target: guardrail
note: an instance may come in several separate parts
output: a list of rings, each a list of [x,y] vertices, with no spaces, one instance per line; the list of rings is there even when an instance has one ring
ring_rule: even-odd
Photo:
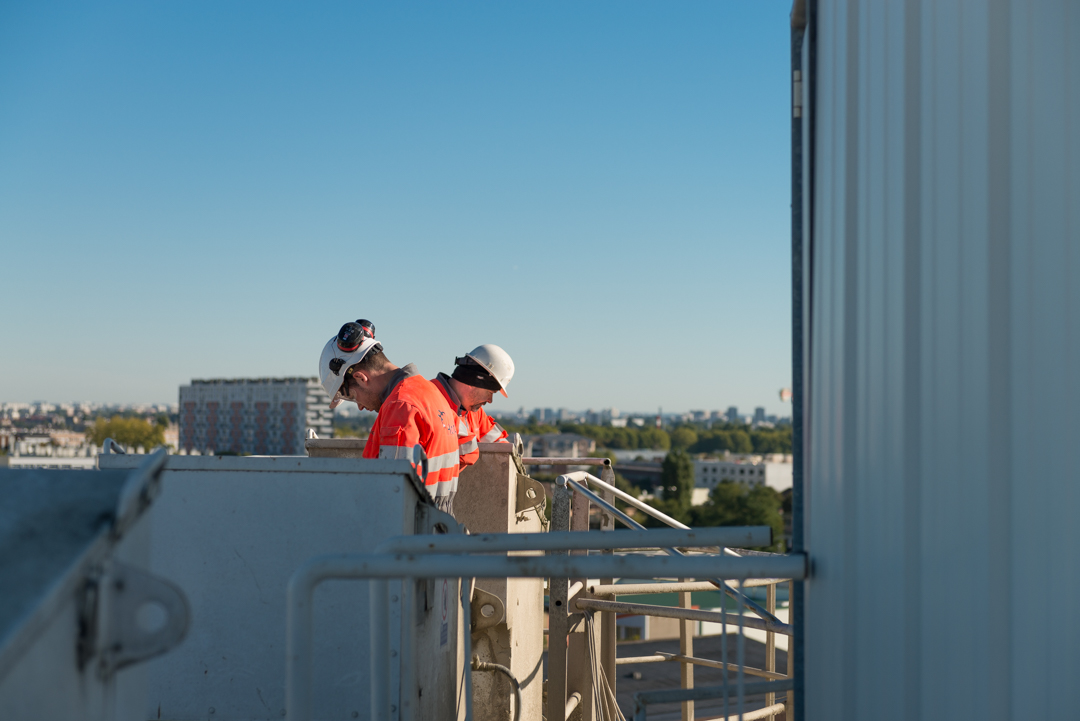
[[[587,668],[584,672],[597,680],[583,685],[591,689],[592,718],[623,719],[614,697],[615,666],[630,663],[680,663],[680,690],[645,692],[635,696],[635,719],[645,719],[648,704],[681,702],[684,721],[694,718],[694,701],[707,698],[725,699],[724,717],[728,717],[728,699],[734,697],[737,713],[731,719],[772,718],[793,706],[793,654],[789,645],[786,674],[776,671],[776,634],[793,637],[793,627],[776,617],[776,584],[801,580],[802,576],[761,576],[734,589],[719,576],[700,581],[624,585],[607,578],[586,586],[582,578],[550,579],[548,719],[559,717],[556,710],[567,691],[567,676],[582,675],[581,662],[550,650],[574,646],[571,616],[576,612],[586,615],[586,635],[592,627],[591,615],[601,614],[600,639],[585,639],[590,651],[598,644],[601,674]],[[583,471],[559,475],[553,490],[552,530],[588,531],[589,506],[596,506],[601,514],[601,530],[613,530],[615,520],[653,539],[647,546],[658,547],[672,557],[685,557],[679,549],[662,541],[660,528],[650,531],[614,505],[616,498],[672,527],[685,530],[689,527],[614,487],[614,473],[606,459],[600,459],[602,479]],[[616,659],[615,617],[619,612],[679,619],[680,623],[680,653]],[[706,621],[720,623],[724,636],[720,661],[695,657],[689,622]],[[690,609],[692,591],[719,589],[737,603],[737,613]],[[736,683],[714,688],[693,689],[693,668],[696,664],[737,673]],[[745,629],[765,630],[765,668],[748,667],[745,662]],[[681,608],[618,601],[616,595],[678,592]],[[771,540],[718,545],[717,556],[733,558],[791,558],[776,554],[732,550],[729,546],[768,546]],[[744,706],[747,694],[765,693],[765,708],[746,713]],[[764,608],[743,593],[750,585],[766,587],[766,600]],[[727,632],[729,623],[738,627],[734,663],[728,660]],[[747,675],[769,679],[764,682],[748,684],[743,679]],[[785,702],[777,703],[777,693],[786,693]],[[528,459],[551,465],[548,459]],[[700,574],[680,578],[703,578]]]
[[[776,617],[776,584],[803,580],[808,570],[805,556],[732,551],[732,547],[765,546],[771,542],[771,528],[689,528],[614,487],[614,472],[608,459],[522,458],[524,465],[600,465],[601,479],[582,471],[561,475],[554,486],[550,533],[406,536],[385,540],[372,554],[320,556],[309,560],[292,577],[288,586],[286,716],[291,721],[312,718],[312,600],[316,586],[329,579],[371,580],[371,658],[389,660],[389,579],[403,579],[402,589],[413,588],[412,578],[548,578],[549,614],[546,719],[562,721],[577,713],[583,721],[626,720],[615,699],[616,666],[630,663],[680,663],[680,688],[642,692],[634,696],[634,719],[646,720],[649,705],[681,702],[684,719],[693,719],[695,700],[724,698],[724,716],[743,720],[772,718],[792,707],[793,669],[790,647],[786,674],[777,671],[775,634],[792,635],[792,627]],[[616,653],[616,616],[622,612],[682,620],[679,652],[618,659]],[[696,621],[719,622],[724,633],[720,660],[695,657],[689,623]],[[391,676],[388,663],[374,663],[371,674],[371,719],[391,718]],[[716,589],[735,601],[736,610],[707,611],[690,608],[691,592]],[[746,666],[745,630],[758,629],[766,633],[766,662],[763,669]],[[680,607],[620,602],[617,595],[679,592]],[[694,688],[694,666],[717,668],[736,674],[719,686]],[[616,498],[671,527],[647,530],[615,505]],[[402,624],[400,663],[403,677],[412,672],[412,624]],[[472,689],[472,639],[467,627],[464,636],[464,689]],[[631,528],[617,533],[587,533],[591,505],[599,509],[601,531],[612,531],[616,520]],[[462,582],[460,600],[464,624],[471,618],[472,583]],[[745,590],[753,585],[767,588],[764,608],[746,595]],[[745,712],[746,696],[765,693],[765,708]],[[473,720],[472,692],[464,693],[466,721]],[[728,625],[738,631],[730,660],[727,639]],[[615,584],[616,578],[660,581],[648,584]],[[403,702],[399,718],[409,721],[414,714]],[[503,555],[527,550],[548,555]],[[777,704],[777,694],[786,694],[786,702]],[[645,549],[654,555],[631,553]],[[746,676],[763,679],[747,683]],[[729,716],[729,702],[737,714]]]
[[[805,573],[805,560],[800,556],[781,556],[770,558],[729,558],[709,555],[676,557],[600,556],[529,556],[467,555],[515,550],[581,550],[582,540],[578,533],[540,534],[539,548],[525,549],[520,535],[502,534],[456,538],[445,536],[414,536],[395,539],[386,545],[416,546],[408,553],[341,554],[313,557],[290,578],[287,594],[287,637],[286,718],[290,721],[311,719],[312,601],[316,587],[327,580],[446,578],[541,578],[644,575],[650,577],[712,575],[730,579],[776,575],[788,575],[801,578]],[[385,583],[372,583],[371,648],[372,658],[390,658],[385,620],[388,590]],[[388,680],[382,670],[386,664],[375,664],[372,676],[372,718],[389,718]],[[695,529],[682,538],[669,538],[683,545],[716,545],[725,529]],[[462,584],[461,605],[467,619],[469,610],[469,584]],[[464,634],[465,658],[471,658],[470,633]],[[471,694],[466,694],[466,719],[472,719]],[[607,545],[618,549],[621,534],[615,534]],[[466,665],[465,688],[471,688],[471,669]],[[640,544],[641,538],[627,537],[625,544]],[[428,554],[418,552],[421,547],[435,552]],[[443,549],[443,542],[454,540]]]

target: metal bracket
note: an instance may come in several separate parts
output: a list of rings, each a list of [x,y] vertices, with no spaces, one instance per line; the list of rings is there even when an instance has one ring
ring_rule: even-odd
[[[516,513],[521,513],[536,508],[542,508],[546,502],[546,492],[543,484],[527,476],[518,474],[518,480],[516,492]]]
[[[474,633],[497,625],[505,619],[505,608],[501,598],[477,587],[474,591],[471,607],[471,617],[472,629]]]
[[[131,566],[111,560],[105,574],[95,589],[98,595],[99,627],[103,620],[106,631],[98,645],[99,652],[98,671],[102,678],[108,678],[117,670],[164,653],[179,644],[187,633],[190,623],[190,609],[186,596],[178,586]]]

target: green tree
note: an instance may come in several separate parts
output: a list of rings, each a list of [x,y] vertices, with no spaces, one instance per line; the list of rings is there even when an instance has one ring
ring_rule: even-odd
[[[791,426],[784,426],[779,428],[762,428],[751,431],[750,435],[753,447],[753,452],[762,454],[773,453],[792,453],[792,431]]]
[[[681,513],[685,513],[691,506],[692,492],[694,485],[693,468],[690,458],[684,450],[676,449],[669,452],[662,463],[661,484],[663,488],[664,499],[674,503]]]
[[[637,448],[648,449],[652,449],[667,450],[671,448],[671,439],[667,432],[660,428],[655,428],[642,429],[641,436],[641,443]]]
[[[693,428],[684,425],[674,429],[670,435],[670,439],[671,447],[680,450],[685,450],[691,447],[698,442],[698,434]]]
[[[774,489],[764,485],[751,487],[730,481],[722,481],[710,493],[709,503],[689,509],[689,526],[754,526],[767,525],[771,527],[773,532],[774,545],[761,550],[779,550],[784,530],[782,513],[783,499]]]
[[[113,416],[107,420],[103,418],[97,418],[91,428],[87,430],[87,438],[93,445],[100,446],[106,438],[111,438],[121,445],[132,448],[139,447],[148,450],[164,445],[164,427],[160,425],[151,423],[141,418]]]
[[[729,450],[734,453],[747,454],[753,452],[753,445],[749,434],[744,430],[735,430],[730,432],[730,446]]]

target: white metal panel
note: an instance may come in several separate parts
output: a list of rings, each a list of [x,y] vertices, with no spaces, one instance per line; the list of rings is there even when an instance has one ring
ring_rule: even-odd
[[[170,656],[148,662],[147,717],[182,721],[200,719],[239,721],[280,718],[284,713],[286,586],[291,574],[310,558],[319,554],[369,552],[389,537],[414,533],[420,488],[410,482],[411,471],[407,461],[282,457],[170,456],[162,476],[162,494],[153,508],[150,570],[177,583],[186,593],[192,608],[192,624],[187,640]],[[314,717],[347,720],[369,716],[370,653],[368,582],[331,582],[321,585],[315,596]],[[101,467],[124,467],[137,462],[133,456],[101,456]],[[427,652],[456,655],[456,641]],[[374,660],[397,671],[396,658]],[[394,603],[392,614],[400,621],[400,608]],[[455,668],[454,658],[447,656],[446,667]]]
[[[1073,41],[1080,33],[1080,6],[1073,2],[823,0],[815,5],[816,65],[811,75],[814,167],[807,219],[811,239],[806,539],[815,574],[807,586],[806,713],[808,719],[1066,718],[1076,715],[1065,689],[1080,667],[1080,632],[1067,606],[1080,590],[1080,535],[1074,530],[1080,499],[1076,486],[1080,350],[1080,91],[1080,56]]]

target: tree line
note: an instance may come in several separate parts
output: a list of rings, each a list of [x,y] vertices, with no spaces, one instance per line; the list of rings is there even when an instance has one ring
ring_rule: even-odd
[[[106,438],[111,438],[123,446],[130,448],[141,447],[147,451],[165,445],[164,432],[168,425],[169,420],[166,415],[160,414],[153,424],[141,417],[117,415],[108,418],[98,417],[86,432],[87,438],[94,446],[100,446]]]
[[[758,549],[778,552],[783,550],[784,523],[782,514],[783,500],[777,491],[765,485],[756,486],[724,480],[713,488],[706,503],[698,506],[691,505],[694,480],[691,459],[685,451],[673,450],[664,459],[661,478],[662,498],[653,499],[649,503],[662,512],[691,527],[734,526],[771,526],[773,534],[774,545]],[[641,522],[647,527],[662,527],[667,524],[648,516]]]
[[[755,428],[742,424],[730,423],[716,424],[709,428],[702,424],[682,424],[669,430],[652,427],[639,428],[631,427],[620,428],[577,423],[539,424],[532,418],[525,424],[500,423],[508,432],[526,435],[550,433],[575,433],[594,439],[600,448],[615,450],[653,449],[662,450],[676,449],[694,453],[715,453],[719,452],[768,454],[768,453],[792,453],[792,428],[788,425],[771,428]]]

